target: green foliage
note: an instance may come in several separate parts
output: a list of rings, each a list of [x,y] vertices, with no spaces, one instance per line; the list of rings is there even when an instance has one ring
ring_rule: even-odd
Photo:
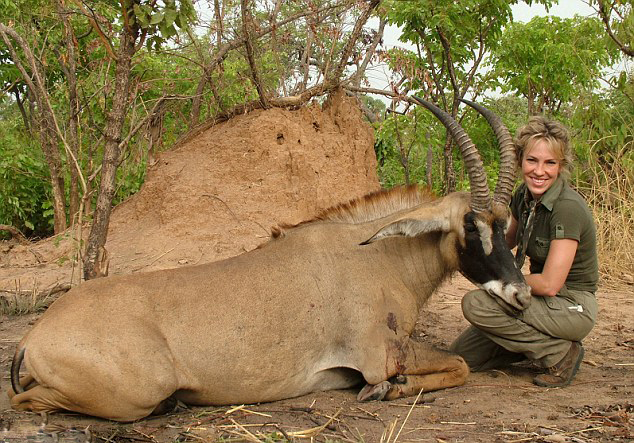
[[[570,124],[573,128],[580,128],[573,140],[576,156],[582,165],[587,165],[591,160],[609,165],[615,156],[620,158],[620,162],[626,170],[634,174],[634,150],[630,148],[634,143],[634,73],[633,71],[619,87],[606,91],[600,91],[579,96],[571,115]],[[591,181],[592,169],[582,167],[577,169],[578,179],[584,182]]]
[[[419,107],[413,107],[406,115],[392,114],[381,123],[376,125],[375,141],[375,149],[379,166],[378,172],[382,185],[389,188],[402,183],[427,183],[427,161],[428,149],[432,149],[432,156],[433,160],[431,166],[434,170],[430,173],[434,179],[431,187],[440,192],[442,185],[440,168],[445,134],[444,127],[436,121],[430,113]]]
[[[573,142],[578,164],[574,171],[573,180],[577,188],[585,197],[594,213],[597,234],[600,269],[604,282],[617,282],[633,273],[634,252],[631,246],[634,241],[634,201],[632,197],[634,190],[634,72],[629,72],[624,81],[616,82],[619,87],[585,94],[579,97],[571,111],[570,123],[574,132]]]
[[[145,179],[147,161],[147,157],[144,155],[140,161],[127,161],[123,166],[118,169],[117,174],[115,195],[113,199],[113,206],[123,201],[132,195],[139,191]]]
[[[444,189],[442,165],[443,148],[445,141],[445,128],[427,111],[417,107],[406,116],[392,115],[383,122],[377,125],[375,149],[379,165],[379,176],[384,186],[391,187],[405,182],[405,176],[401,146],[399,140],[404,141],[405,147],[409,142],[412,147],[407,158],[410,171],[410,182],[427,184],[427,152],[430,148],[432,152],[432,189],[440,195]],[[499,157],[499,147],[496,137],[486,120],[480,114],[463,104],[464,116],[460,121],[479,151],[486,169],[490,189],[494,190],[497,180]],[[512,134],[526,121],[525,115],[526,101],[516,97],[508,96],[484,101],[481,103],[501,117]],[[453,153],[454,165],[457,175],[457,189],[469,190],[469,181],[459,151],[454,148]],[[396,135],[397,129],[401,135]],[[416,134],[412,135],[413,130]]]
[[[383,114],[386,110],[386,106],[384,102],[378,99],[373,98],[369,96],[361,96],[361,100],[367,108],[375,113],[379,114]]]
[[[538,113],[547,108],[552,113],[557,111],[561,105],[569,102],[578,95],[580,90],[590,90],[598,86],[601,70],[617,61],[618,52],[605,36],[601,22],[596,18],[585,18],[577,16],[570,19],[550,17],[534,17],[529,23],[512,23],[503,33],[499,45],[495,48],[489,64],[499,79],[498,85],[503,93],[513,92],[528,99],[529,113]]]
[[[16,227],[26,235],[45,236],[50,232],[53,219],[50,200],[50,186],[47,175],[47,167],[38,144],[27,134],[22,135],[16,130],[17,126],[16,122],[0,121],[0,224],[7,224]]]
[[[621,51],[627,54],[631,57],[634,51],[634,0],[589,0],[589,5],[593,7],[604,22],[608,34],[615,42]]]
[[[138,24],[141,29],[149,36],[146,41],[147,49],[158,49],[170,39],[178,34],[177,28],[182,29],[190,26],[194,21],[196,17],[196,13],[191,0],[180,0],[177,4],[177,0],[165,0],[161,2],[150,1],[146,2],[135,0],[125,0],[124,4],[129,13],[128,20],[133,24]]]
[[[384,4],[390,24],[399,26],[402,30],[400,40],[416,45],[420,52],[416,54],[400,49],[392,50],[388,56],[392,68],[404,70],[409,82],[403,85],[413,90],[419,90],[428,82],[427,89],[435,96],[454,89],[448,69],[453,68],[457,85],[463,95],[468,90],[482,91],[489,88],[487,76],[472,76],[470,70],[479,64],[483,56],[490,50],[499,46],[503,28],[512,18],[511,5],[516,4],[517,0],[469,0],[457,2],[452,0],[389,0]],[[545,0],[538,2],[549,6],[553,1]],[[446,39],[446,52],[442,39]],[[432,86],[430,75],[435,80]]]

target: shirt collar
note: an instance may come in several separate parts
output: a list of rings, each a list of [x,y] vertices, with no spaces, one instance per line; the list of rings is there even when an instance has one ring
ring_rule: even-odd
[[[555,181],[551,187],[543,194],[538,203],[543,206],[550,211],[552,211],[555,202],[558,198],[566,183],[560,175]],[[524,193],[524,199],[527,204],[532,200],[532,196],[530,192],[526,186],[525,188]]]
[[[555,202],[559,197],[564,186],[564,180],[560,175],[553,184],[544,194],[541,199],[541,204],[545,207],[550,211],[552,211]]]

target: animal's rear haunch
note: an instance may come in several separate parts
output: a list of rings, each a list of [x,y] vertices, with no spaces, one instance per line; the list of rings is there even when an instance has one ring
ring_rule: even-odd
[[[469,138],[452,118],[427,102],[421,101],[448,127],[463,153],[471,182],[471,193],[454,193],[437,200],[418,187],[398,188],[373,194],[323,212],[313,220],[276,230],[274,238],[258,249],[224,261],[150,273],[110,277],[88,281],[56,300],[20,343],[11,369],[11,404],[15,409],[39,411],[69,410],[121,421],[137,420],[176,400],[192,405],[233,404],[263,402],[303,395],[314,391],[353,387],[363,377],[367,385],[360,391],[359,400],[390,399],[463,384],[469,370],[461,358],[411,339],[418,315],[418,309],[447,276],[458,269],[479,286],[520,309],[528,305],[531,294],[504,241],[508,202],[514,179],[513,148],[508,132],[488,111],[481,109],[496,131],[501,147],[501,172],[494,198],[490,199],[481,160]],[[28,375],[18,382],[18,373],[22,362]]]

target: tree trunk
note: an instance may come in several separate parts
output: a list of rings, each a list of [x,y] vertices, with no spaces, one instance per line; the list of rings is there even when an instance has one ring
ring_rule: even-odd
[[[200,111],[204,90],[206,83],[208,82],[209,76],[207,75],[206,68],[203,68],[195,94],[192,103],[192,109],[190,119],[190,129],[193,129],[199,123],[200,117]]]
[[[532,83],[529,78],[528,93],[527,99],[528,103],[528,115],[529,117],[535,115],[534,102],[535,98],[534,95],[534,89],[532,85]]]
[[[254,20],[250,9],[249,0],[241,0],[241,14],[243,26],[243,33],[245,40],[246,53],[251,75],[251,79],[258,93],[259,99],[262,106],[265,109],[269,107],[266,92],[256,63],[252,38],[252,31],[254,27]]]
[[[71,155],[67,155],[68,157],[73,156],[75,160],[79,159],[79,102],[77,90],[76,63],[75,52],[75,39],[73,31],[68,19],[69,12],[63,8],[61,1],[57,0],[57,11],[62,21],[64,30],[64,41],[66,49],[65,57],[60,56],[60,64],[65,75],[68,87],[69,97],[69,128],[66,138]],[[80,204],[79,189],[79,172],[76,167],[80,164],[75,162],[72,158],[68,158],[67,162],[70,172],[70,208],[69,212],[71,225],[75,223]]]
[[[24,126],[26,130],[29,134],[31,130],[29,122],[29,119],[26,113],[26,111],[24,107],[24,102],[25,101],[21,100],[19,88],[15,87],[10,90],[14,93],[18,107],[22,117]]]
[[[41,146],[43,151],[49,168],[53,199],[54,223],[54,233],[58,234],[62,232],[66,229],[67,225],[65,206],[65,194],[61,160],[58,146],[53,128],[50,127],[51,123],[45,115],[46,113],[39,109],[39,117],[37,117]]]
[[[116,173],[120,157],[120,146],[124,121],[128,108],[132,56],[135,52],[135,42],[138,31],[135,25],[123,27],[120,37],[120,46],[117,57],[117,63],[115,71],[115,85],[111,111],[108,115],[104,132],[105,142],[102,165],[100,186],[93,218],[93,222],[89,236],[84,261],[84,278],[87,280],[107,275],[107,254],[104,247],[107,239],[108,228],[115,188]]]
[[[452,146],[453,142],[451,137],[449,133],[447,133],[446,140],[444,147],[443,153],[444,157],[445,180],[446,194],[456,191],[456,179],[454,167],[453,163]]]
[[[428,187],[432,189],[433,181],[433,148],[430,146],[428,146],[426,156],[426,182]]]
[[[50,103],[44,75],[42,71],[41,64],[37,62],[29,45],[15,30],[0,23],[0,35],[10,53],[12,61],[23,77],[37,104],[37,125],[40,130],[40,138],[43,152],[48,163],[53,196],[54,222],[54,234],[60,233],[66,229],[66,223],[64,182],[61,157],[58,146],[58,135],[56,128],[55,116]],[[19,55],[14,46],[12,40],[22,49],[23,57]]]

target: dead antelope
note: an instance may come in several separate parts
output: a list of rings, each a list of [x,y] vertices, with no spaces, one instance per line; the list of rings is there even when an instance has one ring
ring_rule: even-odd
[[[15,409],[38,411],[68,410],[120,421],[130,421],[163,411],[178,400],[191,405],[218,405],[264,402],[303,395],[314,391],[347,388],[366,382],[358,400],[391,399],[463,384],[469,369],[461,358],[411,338],[420,308],[444,279],[458,269],[473,282],[521,310],[530,302],[530,292],[504,240],[508,203],[514,181],[513,146],[507,130],[489,114],[500,140],[502,155],[500,176],[494,198],[490,198],[480,156],[464,130],[446,114],[427,102],[420,101],[441,119],[458,143],[469,172],[472,193],[455,193],[437,199],[415,186],[379,192],[326,211],[313,220],[295,226],[276,229],[270,242],[255,250],[220,262],[142,274],[115,276],[85,282],[57,300],[18,345],[11,371],[11,404]],[[18,373],[23,361],[29,373],[18,382]]]

